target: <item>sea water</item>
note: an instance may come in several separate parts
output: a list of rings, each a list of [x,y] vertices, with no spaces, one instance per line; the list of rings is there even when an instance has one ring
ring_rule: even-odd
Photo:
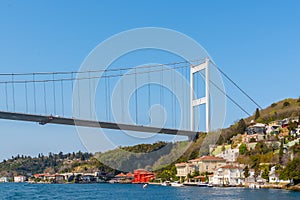
[[[253,199],[257,200],[266,199],[274,200],[278,199],[282,200],[287,199],[300,199],[300,192],[296,192],[284,190],[268,189],[229,188],[220,188],[182,187],[178,188],[169,186],[166,187],[158,185],[149,185],[143,189],[143,185],[137,184],[38,184],[16,183],[4,183],[0,185],[0,199],[80,199],[156,199],[160,200],[175,199],[206,199],[204,200],[211,199],[229,200],[240,199]]]

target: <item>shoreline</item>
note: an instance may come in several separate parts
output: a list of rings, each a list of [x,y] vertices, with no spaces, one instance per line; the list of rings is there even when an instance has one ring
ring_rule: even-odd
[[[275,184],[265,185],[261,185],[257,184],[258,187],[255,187],[251,188],[250,185],[245,185],[227,186],[214,186],[211,188],[239,188],[258,189],[271,189],[286,190],[291,191],[300,192],[300,184],[292,186],[287,187],[287,185],[279,185]],[[0,185],[3,184],[23,184],[37,184],[35,185],[46,184],[46,185],[53,184],[57,185],[66,184],[79,184],[77,185],[86,184],[118,184],[122,185],[127,184],[138,184],[136,183],[111,183],[107,182],[89,183],[59,183],[41,182],[17,182],[19,183],[13,182],[2,182],[4,183],[0,183]],[[161,183],[150,182],[146,184],[150,184],[149,185],[161,186]],[[194,185],[185,185],[185,187],[201,187]],[[166,186],[162,186],[162,187],[166,187]],[[168,186],[168,187],[172,187],[170,186]]]

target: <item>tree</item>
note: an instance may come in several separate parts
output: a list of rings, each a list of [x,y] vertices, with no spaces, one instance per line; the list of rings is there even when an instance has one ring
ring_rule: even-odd
[[[277,106],[277,103],[272,103],[271,106],[272,108]]]
[[[282,164],[283,152],[283,140],[281,140],[281,143],[279,151],[279,163]]]
[[[265,180],[269,181],[269,172],[268,168],[265,168],[262,174],[262,178],[267,179]]]
[[[257,177],[261,174],[260,173],[259,167],[255,167],[254,170],[254,177],[255,183],[257,181]]]
[[[226,149],[224,145],[222,147],[222,152],[225,152]]]
[[[245,123],[244,119],[240,119],[237,126],[237,129],[236,129],[238,133],[243,134],[245,131],[247,127],[246,123]]]
[[[246,179],[247,178],[250,176],[249,169],[248,165],[246,165],[246,166],[243,171],[244,171],[244,175]]]
[[[195,170],[192,174],[192,175],[190,176],[195,177],[200,175],[198,170]]]
[[[256,110],[254,120],[257,120],[260,116],[260,112],[258,108],[256,108]]]
[[[250,143],[256,142],[256,139],[254,138],[250,138],[250,142],[249,140]]]
[[[293,121],[290,121],[288,125],[288,129],[289,131],[293,130],[298,127],[298,126],[297,122]]]
[[[268,148],[268,147],[263,141],[259,141],[259,143],[258,141],[254,149],[254,153],[263,154],[265,154],[269,152],[270,151],[272,150]]]
[[[244,155],[247,150],[247,145],[243,143],[243,145],[242,143],[239,147],[239,153],[242,155]]]
[[[295,182],[293,183],[298,183],[300,180],[300,157],[296,158],[292,161],[289,161],[284,169],[281,171],[280,176],[279,178],[285,180],[292,180]]]
[[[283,103],[283,107],[287,107],[290,106],[290,103],[286,101]]]
[[[251,168],[255,169],[254,170],[254,177],[256,183],[256,178],[259,176],[260,172],[259,168],[260,164],[260,155],[256,154],[258,155],[251,156]]]

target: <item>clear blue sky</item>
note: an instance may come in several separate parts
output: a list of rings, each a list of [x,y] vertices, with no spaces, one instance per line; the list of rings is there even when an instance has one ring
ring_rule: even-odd
[[[290,97],[298,98],[300,87],[298,83],[300,72],[300,2],[295,0],[285,1],[237,1],[230,0],[220,1],[121,1],[11,1],[1,0],[0,5],[0,73],[50,71],[77,71],[84,59],[92,49],[102,41],[115,34],[129,29],[143,27],[162,27],[177,30],[193,38],[206,49],[220,68],[228,74],[252,97],[264,107],[275,101]],[[74,128],[54,125],[40,126],[34,124],[1,120],[0,142],[0,160],[18,154],[36,155],[40,152],[67,152],[80,150],[85,151]],[[255,110],[254,106],[231,86],[225,83],[226,90],[251,112]],[[228,112],[226,118],[227,125],[246,115],[228,102]]]

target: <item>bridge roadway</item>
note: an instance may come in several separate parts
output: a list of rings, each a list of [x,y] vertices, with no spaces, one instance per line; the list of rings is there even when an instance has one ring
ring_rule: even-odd
[[[166,128],[160,128],[148,126],[123,124],[111,122],[106,122],[90,120],[77,119],[73,118],[67,118],[58,116],[54,116],[50,115],[51,116],[33,114],[19,113],[0,111],[0,119],[15,120],[22,121],[37,122],[42,125],[48,124],[55,124],[68,125],[98,128],[100,127],[103,128],[108,129],[123,130],[140,132],[157,133],[163,134],[178,135],[188,136],[190,140],[191,139],[196,138],[194,137],[200,133],[192,131],[186,130],[182,130]]]

